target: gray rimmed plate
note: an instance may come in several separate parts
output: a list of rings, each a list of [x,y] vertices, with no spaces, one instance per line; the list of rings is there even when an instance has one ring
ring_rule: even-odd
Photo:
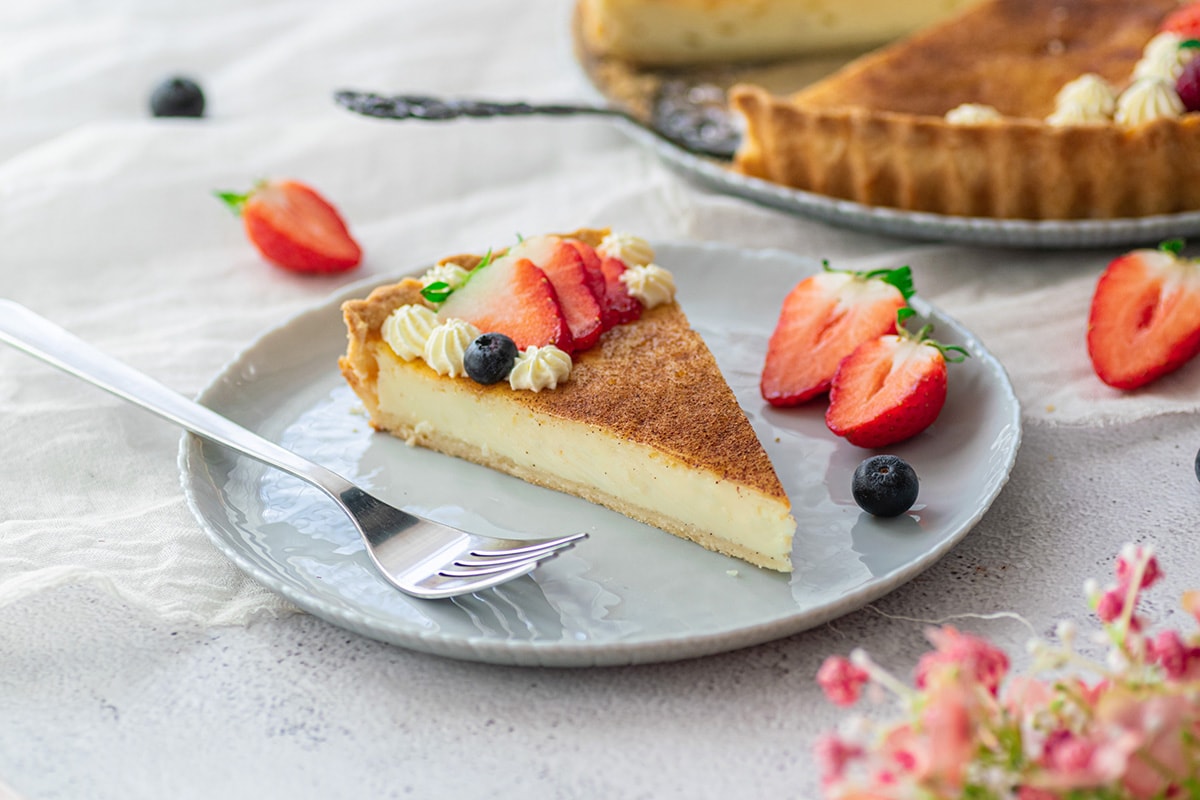
[[[790,410],[770,409],[758,395],[759,370],[781,297],[801,278],[820,269],[818,261],[776,251],[750,251],[717,244],[657,244],[658,262],[675,273],[682,305],[711,348],[778,470],[798,521],[792,576],[766,571],[706,550],[589,503],[375,433],[335,367],[345,339],[339,304],[370,289],[360,283],[261,336],[223,369],[200,395],[200,401],[262,434],[359,482],[394,504],[482,533],[546,533],[585,529],[592,538],[531,575],[496,589],[451,601],[422,601],[400,594],[376,576],[353,529],[317,489],[189,435],[181,442],[180,467],[188,503],[217,548],[249,576],[318,617],[366,636],[432,654],[493,663],[557,666],[609,665],[673,660],[726,651],[797,633],[851,611],[910,580],[945,554],[983,515],[1008,479],[1021,437],[1020,408],[1003,368],[966,328],[916,297],[913,303],[921,316],[935,323],[938,339],[966,347],[973,357],[951,368],[949,401],[934,427],[892,450],[913,464],[922,482],[918,504],[905,516],[883,521],[860,512],[850,494],[851,473],[870,452],[849,445],[827,432],[821,403]],[[729,274],[739,275],[736,293],[730,293]]]
[[[619,123],[628,135],[652,151],[671,169],[703,186],[777,209],[860,231],[922,240],[1016,248],[1073,249],[1152,245],[1167,239],[1200,235],[1200,210],[1135,218],[1074,220],[1034,220],[961,217],[872,206],[800,190],[734,172],[727,164],[697,156],[629,123]]]

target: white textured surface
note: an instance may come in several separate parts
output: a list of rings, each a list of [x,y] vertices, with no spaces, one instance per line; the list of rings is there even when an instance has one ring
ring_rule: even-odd
[[[936,246],[852,233],[697,191],[601,121],[522,121],[395,125],[354,119],[332,107],[330,93],[341,86],[542,99],[586,94],[565,38],[567,2],[342,2],[278,0],[51,2],[0,7],[0,295],[22,302],[186,394],[192,394],[257,333],[332,293],[340,284],[536,231],[605,223],[660,239],[699,239],[790,249],[844,266],[912,264],[923,295],[972,328],[1008,368],[1027,415],[1024,445],[1009,485],[977,529],[939,565],[875,605],[813,632],[749,650],[677,664],[590,671],[544,671],[455,663],[379,645],[299,614],[239,574],[212,549],[185,506],[174,466],[178,431],[9,350],[0,351],[0,779],[23,798],[629,797],[812,796],[817,783],[808,748],[839,717],[820,697],[811,679],[824,656],[860,645],[903,673],[922,652],[921,624],[898,619],[1016,610],[1043,634],[1063,615],[1085,620],[1080,587],[1086,577],[1108,578],[1110,558],[1124,541],[1153,542],[1169,578],[1151,597],[1164,615],[1200,568],[1194,537],[1200,495],[1191,464],[1200,440],[1200,363],[1130,396],[1104,389],[1091,375],[1083,345],[1091,286],[1114,251],[1047,253]],[[265,175],[297,177],[319,186],[345,211],[369,254],[362,270],[346,278],[303,280],[262,265],[210,190],[241,187]],[[176,70],[198,75],[209,93],[211,114],[204,122],[149,120],[144,99],[159,77]],[[966,622],[1019,653],[1028,632],[1015,622]]]

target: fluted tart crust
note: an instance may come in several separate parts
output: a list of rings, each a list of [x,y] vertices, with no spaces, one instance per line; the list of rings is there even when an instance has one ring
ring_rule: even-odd
[[[828,78],[787,97],[773,96],[760,87],[742,84],[730,90],[731,107],[746,119],[746,134],[734,166],[739,172],[788,186],[871,205],[951,215],[1035,219],[1125,218],[1200,209],[1200,115],[1191,114],[1130,127],[1112,123],[1054,126],[1046,122],[1061,86],[1085,73],[1095,73],[1117,87],[1128,83],[1135,64],[1177,0],[989,0],[949,20],[859,59]],[[946,122],[945,113],[963,103],[986,104],[1002,113],[999,119],[963,124]]]

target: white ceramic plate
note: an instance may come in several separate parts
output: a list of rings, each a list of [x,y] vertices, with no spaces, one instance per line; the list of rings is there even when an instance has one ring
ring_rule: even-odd
[[[1167,239],[1193,236],[1200,232],[1200,211],[1108,220],[1032,220],[961,217],[867,205],[799,190],[736,173],[723,164],[688,152],[630,123],[620,123],[629,135],[653,151],[672,169],[704,186],[768,206],[856,230],[916,239],[993,246],[1050,248],[1059,249],[1151,245]]]
[[[216,546],[250,576],[315,615],[369,637],[421,651],[463,659],[526,665],[585,666],[672,660],[730,650],[793,634],[855,609],[913,578],[947,552],[983,515],[1008,478],[1020,441],[1020,409],[1003,368],[965,328],[916,298],[913,307],[936,324],[937,339],[965,346],[974,357],[952,367],[948,403],[933,428],[893,450],[910,461],[922,480],[919,501],[908,515],[883,521],[860,512],[850,496],[851,472],[870,452],[850,446],[826,431],[821,403],[785,412],[767,407],[756,389],[762,360],[782,295],[819,263],[776,251],[753,252],[715,245],[661,244],[657,261],[676,274],[681,304],[710,346],[775,464],[799,523],[792,576],[766,571],[708,551],[584,501],[373,433],[356,399],[338,375],[336,361],[346,341],[338,305],[370,288],[361,284],[265,334],[228,365],[200,395],[200,401],[275,441],[350,477],[397,505],[474,531],[536,535],[586,529],[591,538],[525,578],[475,596],[448,601],[419,601],[397,592],[375,574],[352,527],[319,492],[295,479],[188,435],[183,439],[179,461],[189,503]]]

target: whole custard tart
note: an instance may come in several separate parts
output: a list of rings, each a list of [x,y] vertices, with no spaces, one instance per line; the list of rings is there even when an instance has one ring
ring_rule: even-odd
[[[776,96],[755,85],[741,84],[730,89],[730,106],[745,119],[745,134],[734,168],[744,174],[823,195],[903,210],[977,217],[1036,219],[1101,219],[1139,217],[1200,209],[1200,114],[1186,112],[1174,90],[1174,80],[1197,44],[1160,31],[1165,18],[1180,6],[1175,0],[987,0],[960,14],[856,60],[834,74],[790,96]]]

